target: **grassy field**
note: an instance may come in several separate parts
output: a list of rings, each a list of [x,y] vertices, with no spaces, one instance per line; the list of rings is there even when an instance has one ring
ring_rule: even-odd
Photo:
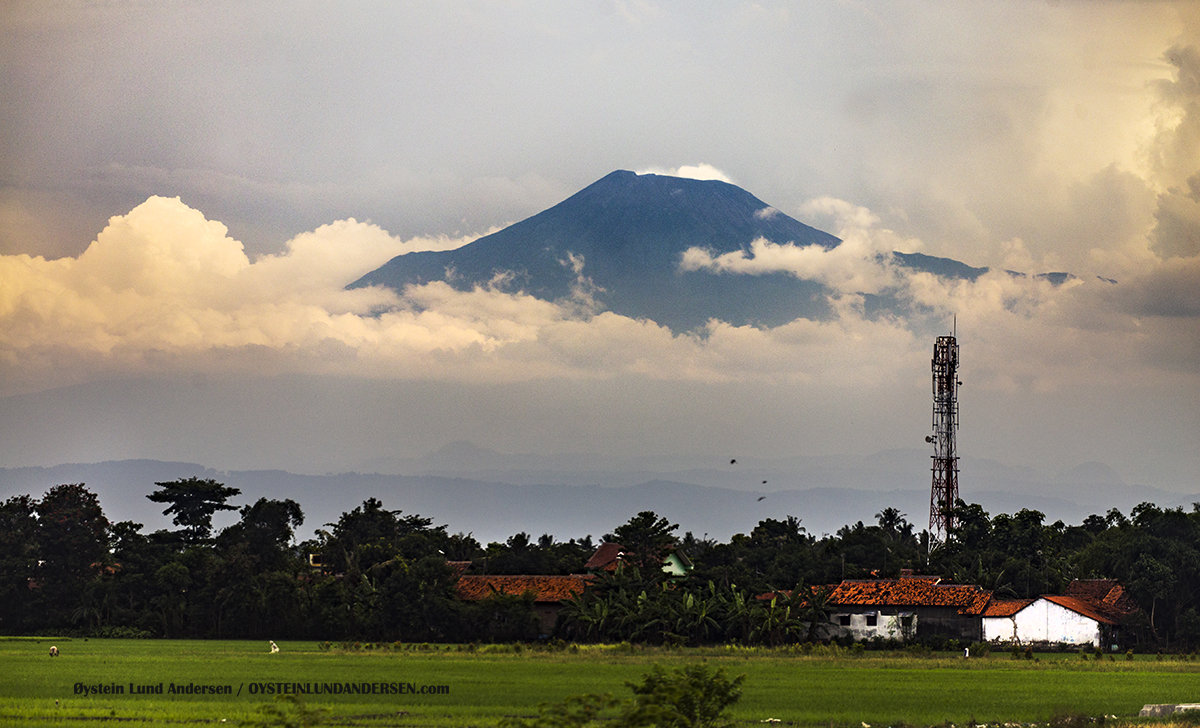
[[[446,648],[424,650],[321,651],[316,643],[280,643],[281,652],[271,655],[265,642],[218,641],[0,639],[0,725],[180,725],[199,722],[235,724],[262,716],[261,707],[274,704],[276,694],[297,684],[322,692],[304,697],[308,708],[328,708],[327,721],[339,725],[493,726],[504,716],[535,714],[537,705],[588,691],[628,697],[625,681],[638,681],[653,663],[671,667],[702,660],[733,675],[746,674],[743,697],[731,713],[740,724],[751,725],[771,717],[802,726],[937,725],[948,723],[1044,722],[1066,715],[1133,717],[1144,703],[1200,702],[1200,663],[1180,660],[1084,661],[1077,655],[1041,655],[1037,661],[1013,660],[1005,653],[967,660],[957,656],[923,657],[869,653],[859,656],[807,656],[794,652],[738,649],[648,650],[591,647],[561,651]],[[50,644],[60,647],[60,657],[48,657]],[[171,693],[172,686],[192,691]]]

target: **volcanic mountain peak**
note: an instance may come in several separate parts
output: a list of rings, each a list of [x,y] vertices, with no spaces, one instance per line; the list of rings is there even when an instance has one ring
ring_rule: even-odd
[[[455,250],[418,252],[399,256],[349,286],[383,285],[399,291],[410,285],[444,281],[462,291],[478,286],[493,286],[550,300],[562,300],[584,289],[599,306],[625,316],[652,320],[677,332],[695,330],[714,318],[736,325],[777,326],[799,318],[826,319],[832,315],[828,289],[822,283],[787,273],[725,274],[706,267],[685,269],[681,264],[686,250],[700,247],[713,256],[747,249],[758,238],[782,245],[837,247],[840,239],[799,222],[738,187],[724,182],[615,171],[551,208]],[[952,279],[975,280],[990,269],[972,267],[955,260],[916,253],[893,252],[892,260],[900,266]],[[908,311],[907,304],[887,292],[864,295],[867,311]],[[1058,285],[1070,277],[1064,272],[1036,276]]]
[[[827,248],[838,245],[838,239],[784,215],[741,188],[721,181],[688,179],[652,174],[639,175],[628,171],[615,171],[559,204],[489,237],[503,239],[507,236],[530,235],[548,238],[567,247],[576,246],[582,252],[643,247],[675,257],[690,246],[706,247],[718,252],[740,249],[759,237],[779,243],[820,244]]]
[[[836,246],[840,239],[791,218],[732,183],[620,171],[608,175],[551,208],[455,250],[400,255],[350,286],[382,285],[401,290],[408,285],[444,280],[463,290],[502,278],[512,288],[550,301],[570,296],[581,274],[599,288],[598,302],[615,312],[637,318],[648,318],[677,330],[692,329],[715,317],[729,322],[775,325],[803,316],[823,316],[827,307],[820,285],[783,274],[752,276],[716,275],[706,271],[682,272],[679,266],[684,250],[700,246],[716,255],[747,248],[754,239],[763,238],[781,244]]]

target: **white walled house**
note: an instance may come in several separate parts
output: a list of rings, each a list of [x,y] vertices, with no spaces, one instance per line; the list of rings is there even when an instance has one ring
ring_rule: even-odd
[[[1035,600],[994,601],[984,613],[982,619],[982,632],[984,641],[1022,644],[1038,642],[1077,645],[1090,645],[1098,647],[1104,644],[1106,635],[1117,627],[1117,622],[1103,615],[1091,605],[1077,598],[1066,596],[1043,596]]]
[[[881,608],[881,609],[862,612],[835,611],[831,616],[831,620],[838,628],[839,633],[852,635],[855,640],[866,640],[878,638],[900,641],[907,641],[915,635],[917,617],[913,610],[901,611],[894,609]]]

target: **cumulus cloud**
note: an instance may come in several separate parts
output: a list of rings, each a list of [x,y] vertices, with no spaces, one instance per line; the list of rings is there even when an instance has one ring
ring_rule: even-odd
[[[756,240],[746,249],[715,256],[701,247],[687,250],[680,268],[732,275],[791,274],[801,279],[822,281],[830,290],[840,323],[868,320],[863,294],[880,294],[901,304],[908,314],[891,313],[875,320],[890,320],[890,326],[910,333],[911,341],[921,341],[922,334],[945,333],[953,319],[969,346],[975,383],[1002,391],[1024,389],[1049,392],[1082,380],[1105,385],[1130,384],[1130,376],[1147,382],[1162,374],[1195,376],[1200,363],[1190,349],[1200,341],[1200,257],[1157,258],[1148,250],[1148,238],[1122,239],[1110,256],[1096,250],[1095,260],[1107,270],[1120,269],[1120,282],[1088,271],[1066,271],[1067,277],[1041,275],[1054,271],[1049,258],[1036,259],[1020,238],[1000,242],[1004,264],[970,280],[944,277],[898,265],[892,251],[917,252],[922,242],[880,227],[880,218],[869,209],[827,196],[800,205],[801,217],[825,220],[845,242],[833,249]]]
[[[801,279],[819,281],[840,294],[878,293],[896,284],[896,272],[892,262],[892,251],[905,247],[910,252],[920,246],[919,241],[903,239],[890,230],[876,228],[879,218],[863,207],[829,197],[822,197],[805,203],[801,208],[802,214],[809,216],[828,215],[842,243],[829,249],[819,245],[799,246],[793,243],[778,244],[762,239],[753,240],[749,248],[714,256],[707,250],[695,247],[686,250],[679,265],[683,271],[706,270],[719,273],[759,275],[773,273],[789,273]]]
[[[228,237],[225,226],[184,205],[178,198],[152,197],[125,216],[115,217],[79,258],[47,259],[22,255],[0,257],[0,360],[15,379],[38,379],[94,369],[102,372],[194,366],[211,366],[202,359],[242,351],[303,352],[310,356],[338,345],[356,348],[386,328],[374,311],[397,306],[396,296],[382,289],[343,290],[345,285],[395,255],[418,250],[453,248],[468,241],[441,238],[400,241],[378,227],[350,219],[324,226],[289,241],[286,252],[250,261],[239,242]]]
[[[716,257],[695,248],[684,257],[685,269],[706,268],[729,275],[785,271],[829,286],[834,317],[825,321],[800,320],[768,329],[712,321],[700,332],[678,335],[655,323],[598,311],[583,259],[563,260],[578,276],[576,296],[554,303],[486,286],[463,292],[438,281],[399,293],[381,288],[345,289],[345,285],[399,253],[453,247],[466,241],[444,238],[401,241],[375,225],[344,219],[293,238],[284,252],[251,260],[223,226],[174,198],[153,197],[126,215],[115,217],[80,257],[49,260],[22,255],[0,257],[0,360],[10,392],[122,373],[312,372],[384,378],[456,380],[478,382],[631,375],[666,380],[711,381],[765,380],[827,386],[884,386],[925,367],[929,320],[944,328],[953,315],[974,340],[976,367],[999,387],[1031,383],[1048,389],[1091,368],[1103,376],[1132,367],[1155,366],[1145,351],[1125,352],[1118,342],[1131,326],[1153,334],[1138,316],[1196,316],[1193,262],[1139,278],[1138,295],[1114,293],[1111,283],[1077,278],[1062,284],[996,271],[972,281],[947,280],[894,265],[889,251],[920,244],[880,227],[871,211],[827,197],[810,202],[805,209],[836,214],[843,243],[832,250],[755,241],[748,250]],[[885,293],[910,304],[919,317],[867,315],[864,293]]]
[[[684,271],[707,270],[719,273],[758,275],[785,272],[804,280],[817,280],[842,293],[877,293],[892,283],[892,267],[877,257],[880,253],[870,244],[874,242],[869,236],[853,236],[844,239],[842,244],[829,250],[819,245],[798,246],[792,243],[779,244],[760,238],[751,242],[749,248],[713,256],[708,250],[693,247],[684,252],[679,268]]]
[[[843,383],[886,380],[877,364],[853,366],[852,362],[879,362],[866,351],[882,346],[893,349],[893,361],[915,352],[912,333],[894,323],[867,321],[853,312],[830,322],[797,321],[775,329],[733,326],[716,320],[698,334],[677,335],[652,321],[636,320],[597,310],[592,296],[599,290],[585,275],[585,260],[566,259],[578,276],[576,297],[556,303],[486,287],[463,292],[441,282],[408,288],[402,295],[383,288],[345,289],[345,285],[400,252],[459,245],[450,239],[401,241],[376,226],[351,220],[338,221],[292,239],[283,253],[250,259],[224,226],[174,198],[153,197],[126,215],[115,217],[80,257],[49,260],[24,255],[0,257],[0,363],[10,392],[127,373],[315,372],[374,377],[447,379],[477,382],[628,375],[690,381],[733,381],[755,378]]]
[[[1114,302],[1123,310],[1135,316],[1161,316],[1177,319],[1200,318],[1200,255],[1188,257],[1173,257],[1130,280],[1131,295],[1114,298]]]
[[[1165,190],[1159,195],[1152,238],[1152,250],[1164,257],[1188,257],[1200,255],[1200,171],[1200,109],[1200,50],[1193,46],[1176,45],[1167,51],[1165,58],[1175,68],[1175,78],[1158,84],[1166,112],[1154,150],[1153,163],[1156,179]]]
[[[175,198],[153,197],[110,223],[79,257],[0,256],[0,370],[7,393],[130,373],[310,372],[372,377],[480,382],[627,376],[698,382],[764,380],[802,385],[878,387],[925,370],[931,330],[945,331],[954,316],[970,347],[977,380],[991,387],[1052,390],[1066,382],[1115,382],[1153,378],[1155,371],[1196,376],[1195,346],[1200,344],[1200,210],[1200,134],[1191,130],[1200,116],[1200,92],[1193,80],[1200,56],[1188,48],[1171,51],[1178,78],[1160,88],[1168,119],[1151,150],[1152,179],[1110,166],[1075,188],[1073,200],[1081,209],[1109,208],[1116,212],[1093,225],[1096,244],[1088,260],[1097,270],[1067,269],[1076,276],[1058,284],[1032,274],[1057,270],[1053,256],[1036,257],[1019,236],[997,241],[1003,267],[1030,275],[1013,275],[1000,267],[971,281],[941,278],[896,264],[891,251],[922,251],[923,243],[884,227],[879,214],[863,206],[824,195],[800,204],[796,214],[843,239],[833,248],[754,240],[746,249],[719,255],[694,247],[680,260],[681,269],[729,275],[789,274],[827,286],[833,315],[828,321],[799,320],[770,329],[712,321],[700,332],[678,335],[655,323],[603,312],[597,302],[601,289],[586,276],[587,261],[572,257],[561,262],[577,276],[573,297],[553,303],[487,286],[461,292],[441,282],[412,287],[400,293],[381,288],[345,289],[346,285],[399,253],[456,248],[472,239],[443,237],[401,240],[377,225],[344,219],[296,236],[277,254],[250,257],[225,226]],[[728,181],[730,177],[708,163],[646,172]],[[868,307],[872,295],[900,302],[912,315]],[[767,206],[758,215],[779,214]]]

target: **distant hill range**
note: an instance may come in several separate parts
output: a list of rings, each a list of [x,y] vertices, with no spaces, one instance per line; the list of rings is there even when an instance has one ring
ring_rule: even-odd
[[[777,326],[801,317],[817,320],[830,316],[824,285],[788,274],[736,275],[680,270],[683,251],[699,246],[715,256],[748,248],[759,237],[777,244],[817,245],[830,250],[841,242],[839,238],[799,222],[738,187],[724,182],[615,171],[551,208],[455,250],[418,252],[398,256],[348,286],[382,285],[399,291],[409,285],[443,280],[461,291],[488,284],[553,301],[588,295],[607,310],[630,317],[651,319],[677,332],[695,329],[713,317],[737,325]],[[988,271],[955,261],[916,253],[896,253],[900,265],[953,278],[975,278]]]
[[[928,524],[929,456],[925,450],[892,450],[861,458],[800,457],[771,460],[740,459],[737,465],[690,458],[642,458],[620,463],[590,455],[505,455],[460,442],[424,456],[377,464],[384,473],[298,474],[281,471],[217,471],[197,464],[143,460],[0,469],[0,501],[23,493],[39,498],[55,484],[82,482],[99,495],[109,520],[142,522],[148,531],[172,527],[161,506],[145,498],[161,482],[190,477],[213,478],[243,491],[232,503],[247,506],[261,497],[299,501],[307,518],[297,537],[304,539],[372,496],[381,499],[387,508],[425,516],[455,532],[472,532],[481,542],[500,541],[523,530],[536,537],[546,532],[561,540],[610,532],[641,510],[653,510],[694,533],[726,541],[734,533],[747,533],[764,518],[800,517],[808,532],[818,537],[861,520],[870,525],[885,507],[897,507],[919,531]],[[1028,508],[1044,512],[1048,524],[1060,519],[1071,525],[1115,507],[1125,512],[1146,500],[1162,507],[1186,506],[1200,498],[1121,482],[1115,473],[1099,463],[1088,463],[1051,477],[989,461],[963,460],[973,483],[961,493],[966,501],[979,503],[993,515]],[[237,513],[221,513],[213,521],[219,528],[237,520]]]

